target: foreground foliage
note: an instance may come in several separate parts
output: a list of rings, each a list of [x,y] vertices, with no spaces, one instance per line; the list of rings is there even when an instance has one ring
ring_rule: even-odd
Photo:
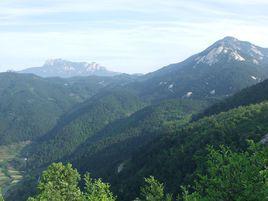
[[[100,179],[94,180],[90,178],[89,174],[86,174],[84,178],[85,183],[85,187],[84,192],[80,189],[78,185],[81,179],[79,174],[76,169],[73,169],[71,164],[64,165],[61,163],[54,163],[45,171],[44,171],[37,187],[39,191],[38,195],[34,197],[30,197],[27,201],[98,201],[96,200],[103,201],[115,201],[116,199],[110,191],[109,189],[110,187],[108,183],[103,183]]]
[[[4,201],[4,199],[1,193],[1,190],[0,192],[0,201]]]
[[[172,196],[169,194],[165,194],[164,189],[164,185],[158,181],[152,176],[149,177],[144,179],[146,184],[145,186],[141,188],[140,198],[138,198],[134,201],[170,201],[172,200]]]
[[[209,149],[209,153],[206,170],[203,174],[199,175],[199,178],[196,183],[196,192],[186,196],[192,200],[209,201],[220,201],[224,200],[243,201],[245,200],[250,201],[263,201],[268,200],[268,167],[267,169],[268,161],[268,153],[267,149],[263,149],[259,146],[251,142],[251,146],[245,151],[240,153],[234,152],[229,148],[223,146],[218,150],[216,150],[211,147]]]
[[[267,169],[268,161],[268,148],[264,149],[260,146],[250,142],[250,146],[245,152],[233,152],[229,147],[221,146],[219,150],[212,147],[208,148],[209,152],[205,171],[197,171],[198,178],[195,182],[195,186],[192,188],[193,192],[190,194],[188,188],[182,187],[183,192],[181,196],[177,196],[177,200],[186,201],[246,201],[263,201],[268,200],[268,167]],[[146,185],[141,188],[141,198],[136,200],[145,201],[167,201],[174,200],[170,194],[165,194],[164,189],[164,185],[158,181],[154,177],[145,178]]]
[[[115,201],[116,199],[116,198],[112,193],[110,190],[110,185],[107,183],[102,182],[102,180],[100,179],[93,180],[88,173],[85,176],[85,187],[84,200],[91,201],[99,200],[102,201]]]
[[[218,149],[211,147],[208,148],[208,153],[205,167],[199,167],[195,174],[197,177],[193,186],[188,188],[182,187],[182,195],[175,198],[179,201],[220,201],[224,200],[231,201],[263,201],[268,200],[268,149],[250,141],[250,145],[247,150],[239,152],[233,151],[228,147],[222,146]],[[39,192],[35,197],[30,197],[27,201],[105,201],[116,201],[117,199],[110,190],[110,185],[104,182],[100,179],[92,179],[89,174],[84,175],[83,189],[79,187],[81,177],[77,170],[72,168],[71,164],[64,165],[61,163],[53,163],[47,170],[43,172],[37,187]],[[145,183],[140,190],[140,196],[134,201],[170,201],[175,200],[173,195],[165,192],[164,184],[159,181],[155,177],[151,176],[145,179]]]
[[[61,163],[55,163],[50,166],[46,171],[44,171],[39,182],[38,186],[39,194],[34,198],[30,198],[28,199],[29,201],[48,200],[62,201],[67,200],[73,201],[78,200],[82,200],[82,193],[78,187],[78,182],[80,181],[80,177],[79,173],[75,170],[74,170],[70,164],[68,164],[65,166]]]

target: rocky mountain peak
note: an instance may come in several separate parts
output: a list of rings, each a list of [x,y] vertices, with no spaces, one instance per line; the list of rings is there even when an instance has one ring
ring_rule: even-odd
[[[264,58],[264,57],[268,57],[263,52],[262,53],[263,49],[248,42],[242,41],[239,40],[233,37],[228,36],[218,41],[204,51],[197,55],[195,59],[196,63],[198,64],[202,63],[210,65],[213,65],[221,61],[228,62],[243,62],[247,61],[257,65],[261,63]]]
[[[38,67],[26,69],[20,72],[28,73],[32,73],[43,77],[56,77],[54,76],[62,77],[83,76],[95,75],[102,76],[110,76],[117,75],[118,73],[107,70],[106,68],[95,62],[90,63],[84,62],[74,62],[66,60],[64,60],[60,58],[55,58],[57,59],[50,59],[46,61],[45,62],[42,67]]]

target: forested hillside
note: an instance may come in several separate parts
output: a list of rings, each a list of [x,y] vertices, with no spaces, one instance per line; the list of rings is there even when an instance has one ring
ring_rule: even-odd
[[[115,180],[111,182],[115,190],[120,196],[122,200],[129,200],[134,199],[138,192],[144,177],[151,175],[156,175],[158,179],[165,182],[168,191],[174,193],[178,192],[178,186],[192,184],[197,165],[203,167],[206,160],[206,146],[211,145],[218,147],[221,145],[226,145],[237,151],[245,149],[247,143],[246,140],[251,139],[259,142],[268,131],[268,126],[267,122],[268,114],[268,102],[242,107],[221,113],[218,115],[204,118],[178,129],[175,129],[167,135],[158,139],[146,146],[128,162]]]
[[[136,96],[126,91],[120,90],[110,91],[106,91],[97,95],[80,105],[79,105],[68,114],[64,116],[54,128],[44,136],[36,140],[25,152],[25,154],[28,159],[29,168],[33,169],[38,167],[42,167],[69,155],[81,144],[91,137],[93,137],[103,128],[110,123],[116,120],[130,115],[144,106],[144,103],[139,100]]]
[[[83,172],[90,171],[94,176],[106,178],[115,176],[123,170],[125,164],[139,149],[155,139],[161,134],[163,134],[160,130],[166,133],[176,127],[186,124],[190,119],[192,114],[196,113],[206,106],[207,103],[203,101],[183,100],[172,100],[168,101],[165,101],[158,104],[152,105],[138,111],[130,116],[112,123],[103,129],[93,137],[88,138],[86,142],[77,148],[77,149],[69,158],[65,158],[65,160],[71,162],[79,171]]]
[[[72,161],[77,168],[82,172],[91,171],[96,178],[100,176],[111,183],[113,191],[119,196],[120,200],[130,200],[138,196],[139,189],[143,182],[143,178],[154,174],[160,181],[164,181],[166,188],[168,192],[176,193],[180,192],[179,185],[193,184],[193,181],[196,177],[195,173],[197,169],[205,166],[206,157],[208,153],[206,148],[209,144],[218,147],[221,145],[228,145],[232,150],[241,151],[247,147],[247,139],[252,139],[258,143],[268,131],[267,116],[268,118],[268,106],[267,102],[250,105],[256,101],[249,98],[246,105],[211,117],[205,117],[195,122],[187,124],[187,122],[191,117],[186,115],[203,107],[200,102],[187,100],[181,101],[170,101],[164,102],[155,106],[149,106],[125,119],[121,119],[110,124],[102,130],[95,137],[90,138],[75,151],[70,158],[65,158],[66,161]],[[251,91],[251,95],[258,91],[264,90],[262,83],[246,90]]]
[[[57,122],[61,115],[62,115],[71,109],[75,105],[84,101],[106,87],[112,88],[118,85],[123,85],[132,81],[132,77],[123,75],[109,78],[103,77],[69,78],[71,79],[51,78],[45,79],[37,76],[28,74],[6,73],[0,73],[0,80],[0,144],[5,144],[28,140],[33,140],[43,135],[51,129]]]
[[[52,127],[55,125],[58,118],[75,104],[83,100],[83,97],[76,93],[70,94],[73,92],[65,87],[63,82],[60,84],[56,84],[33,75],[20,75],[13,73],[4,73],[0,75],[0,94],[1,98],[0,103],[0,144],[5,144],[25,140],[32,140],[48,131]],[[87,95],[90,96],[90,90]]]
[[[240,92],[229,98],[223,100],[218,103],[213,105],[213,106],[206,109],[201,113],[195,116],[194,119],[200,118],[204,116],[209,116],[214,114],[218,114],[220,112],[235,108],[240,106],[244,106],[252,104],[259,103],[263,101],[268,100],[268,80],[266,80],[262,82],[251,87],[244,89]]]

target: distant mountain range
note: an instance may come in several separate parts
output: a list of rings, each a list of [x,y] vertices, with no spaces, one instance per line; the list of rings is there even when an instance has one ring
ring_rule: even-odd
[[[232,37],[227,37],[218,41],[203,51],[179,63],[169,65],[157,71],[144,75],[129,75],[123,74],[117,75],[96,64],[70,62],[59,59],[47,61],[42,67],[28,69],[17,73],[0,73],[0,144],[4,145],[16,142],[27,141],[32,141],[22,152],[23,157],[27,158],[27,168],[30,178],[37,178],[40,170],[53,162],[61,161],[70,162],[81,172],[90,172],[93,177],[101,177],[112,184],[119,196],[119,200],[133,200],[136,196],[143,178],[153,174],[165,182],[169,191],[176,193],[178,186],[185,184],[192,179],[195,168],[195,153],[203,157],[202,153],[208,144],[215,145],[224,144],[239,147],[245,144],[245,139],[254,139],[259,140],[268,130],[267,122],[268,110],[268,104],[260,104],[267,100],[268,82],[263,80],[268,79],[268,49],[262,48],[245,41],[240,41]],[[26,180],[26,184],[20,187],[17,195],[11,191],[9,200],[24,201],[22,196],[29,191],[29,184]],[[226,97],[230,97],[211,107],[217,101]],[[87,75],[96,75],[98,76],[83,77]],[[237,95],[231,96],[240,91]]]
[[[76,103],[81,102],[105,90],[117,89],[124,90],[136,95],[140,100],[148,105],[170,99],[193,99],[211,102],[231,95],[247,87],[258,83],[268,78],[268,49],[259,47],[248,42],[240,41],[232,37],[226,37],[218,41],[200,53],[196,54],[182,62],[170,65],[152,73],[140,76],[123,74],[116,76],[118,73],[109,71],[95,63],[90,64],[85,62],[73,62],[60,59],[48,60],[42,67],[30,68],[22,71],[19,73],[29,73],[38,75],[42,77],[54,77],[56,78],[42,78],[31,75],[12,73],[0,74],[0,93],[3,100],[0,103],[0,111],[3,115],[3,119],[9,114],[19,114],[23,117],[11,123],[13,119],[5,119],[7,125],[12,124],[12,129],[7,129],[9,126],[0,126],[0,139],[4,142],[18,140],[15,138],[27,140],[31,134],[30,140],[34,139],[36,136],[44,134],[51,126],[46,127],[43,132],[36,126],[35,134],[29,129],[19,136],[16,135],[17,130],[21,130],[22,120],[27,120],[28,111],[32,110],[34,111],[37,106],[41,108],[39,113],[49,115],[47,107],[42,108],[37,100],[42,97],[42,101],[46,100],[45,104],[60,108],[60,113],[56,115],[52,114],[57,118]],[[29,104],[29,108],[22,112],[20,107],[20,103],[30,103],[36,99],[36,104]],[[61,98],[63,98],[69,103],[68,107],[62,107]],[[67,77],[78,76],[74,78],[62,79],[56,77]],[[100,75],[91,78],[83,77],[88,75]],[[83,106],[85,111],[87,110],[87,106]],[[18,129],[14,129],[17,122]],[[41,94],[36,94],[36,91]]]
[[[23,73],[28,73],[37,75],[43,77],[60,77],[67,78],[65,77],[85,76],[95,75],[98,76],[112,76],[120,74],[121,73],[113,72],[108,70],[104,67],[94,62],[90,63],[84,62],[74,62],[61,59],[52,59],[46,61],[43,66],[39,67],[28,68],[18,72]]]

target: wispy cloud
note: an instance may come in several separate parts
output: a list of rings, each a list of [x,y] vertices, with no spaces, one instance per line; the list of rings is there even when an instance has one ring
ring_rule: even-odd
[[[267,36],[268,32],[268,2],[264,0],[221,0],[217,1],[211,0],[146,0],[101,0],[97,1],[89,0],[59,0],[55,1],[49,0],[38,1],[34,0],[11,0],[7,1],[0,1],[0,57],[2,69],[41,65],[43,60],[53,57],[61,57],[73,60],[97,61],[115,70],[126,72],[148,72],[167,64],[180,61],[194,53],[201,50],[213,42],[227,35],[232,35],[243,40],[249,40],[262,46],[268,46]]]

